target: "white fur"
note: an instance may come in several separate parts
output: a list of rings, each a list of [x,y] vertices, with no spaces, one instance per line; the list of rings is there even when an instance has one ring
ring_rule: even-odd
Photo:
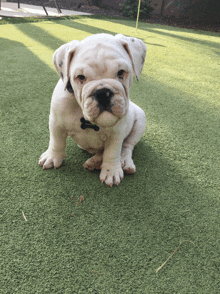
[[[88,170],[101,169],[100,180],[110,186],[119,184],[123,178],[125,172],[132,174],[136,171],[132,158],[132,152],[134,147],[142,136],[145,130],[145,123],[146,119],[143,110],[135,104],[129,100],[129,90],[131,86],[134,73],[138,79],[142,70],[146,53],[146,46],[141,40],[120,35],[97,34],[86,38],[82,41],[73,41],[62,46],[55,51],[53,58],[54,64],[57,71],[61,77],[56,86],[52,97],[49,121],[50,137],[49,147],[47,151],[40,156],[39,163],[45,169],[53,167],[58,169],[66,155],[65,154],[66,140],[67,136],[71,136],[76,143],[83,149],[95,155],[86,161],[84,165]],[[105,111],[100,114],[99,111],[98,102],[92,98],[92,93],[98,89],[109,88],[114,94],[111,101],[111,112]],[[80,120],[81,116],[100,127],[100,131],[96,132],[92,129],[82,129]],[[69,80],[75,93],[70,93],[67,89],[67,85]],[[121,79],[117,74],[122,68],[125,71]],[[83,81],[79,79],[80,74],[87,78]]]

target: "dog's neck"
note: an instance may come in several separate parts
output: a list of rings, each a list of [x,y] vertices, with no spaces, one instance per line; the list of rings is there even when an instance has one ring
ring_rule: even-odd
[[[84,130],[87,128],[95,129],[93,130],[97,132],[98,130],[99,132],[99,127],[97,125],[93,124],[89,121],[85,120],[85,119],[83,116],[80,120],[81,124],[81,128]]]

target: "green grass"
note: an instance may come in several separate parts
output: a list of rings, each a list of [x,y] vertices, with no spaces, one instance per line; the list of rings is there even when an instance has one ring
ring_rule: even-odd
[[[126,20],[100,19],[83,17],[74,19],[52,20],[37,22],[7,24],[0,26],[0,59],[1,63],[0,84],[1,135],[0,139],[1,153],[0,175],[1,187],[0,210],[0,293],[61,293],[96,293],[101,294],[120,293],[168,293],[219,293],[220,285],[220,171],[219,167],[220,135],[220,88],[219,81],[220,51],[220,34],[203,32],[149,24],[139,23],[139,30],[135,32],[135,22]],[[126,177],[119,187],[110,188],[100,183],[97,171],[90,173],[81,166],[90,155],[81,151],[70,138],[67,143],[67,157],[63,168],[44,171],[37,163],[39,156],[47,148],[49,139],[48,119],[51,95],[58,78],[52,63],[52,54],[58,46],[73,39],[82,39],[91,34],[100,32],[119,33],[139,37],[146,43],[148,50],[145,67],[139,83],[135,81],[131,92],[131,99],[144,109],[147,117],[146,133],[134,150],[134,159],[137,169],[136,175]],[[157,269],[168,259],[178,246],[179,248],[156,274]],[[86,199],[79,205],[75,206],[81,194]]]

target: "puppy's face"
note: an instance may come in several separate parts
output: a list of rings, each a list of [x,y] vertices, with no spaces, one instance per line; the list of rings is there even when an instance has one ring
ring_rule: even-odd
[[[129,99],[129,91],[133,78],[133,74],[135,70],[134,62],[135,56],[133,56],[129,47],[127,38],[121,35],[113,36],[105,34],[101,34],[91,36],[80,42],[73,44],[69,48],[67,56],[57,62],[60,48],[54,53],[54,63],[65,83],[65,74],[67,75],[66,82],[70,83],[74,92],[75,97],[83,112],[84,117],[92,123],[101,126],[107,127],[115,125],[128,111]],[[143,64],[146,52],[146,48],[143,42],[134,38],[129,38],[132,46],[133,42],[143,50],[134,54],[140,54],[139,63],[142,62],[140,66],[142,71]],[[125,38],[123,43],[123,38]]]
[[[133,75],[132,63],[128,55],[120,47],[116,46],[111,41],[110,45],[102,40],[97,41],[95,40],[92,42],[88,42],[88,44],[81,44],[76,50],[70,66],[70,82],[74,90],[75,96],[83,111],[85,119],[100,126],[112,126],[121,118],[125,115],[128,109],[129,89],[132,83]]]

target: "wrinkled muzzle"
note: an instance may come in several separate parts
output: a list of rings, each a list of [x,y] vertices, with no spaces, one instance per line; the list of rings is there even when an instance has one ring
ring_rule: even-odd
[[[105,127],[112,126],[126,114],[128,109],[128,98],[126,95],[125,89],[121,83],[113,79],[103,79],[103,80],[88,82],[83,88],[82,92],[83,112],[85,119],[90,121],[92,123]]]

